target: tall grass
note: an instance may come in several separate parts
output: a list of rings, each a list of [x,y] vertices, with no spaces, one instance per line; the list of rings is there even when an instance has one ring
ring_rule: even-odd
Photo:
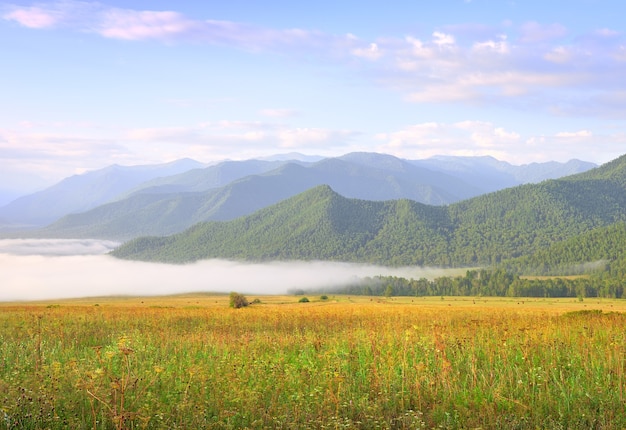
[[[98,306],[68,303],[58,307],[30,305],[0,307],[0,428],[38,429],[213,428],[611,428],[626,428],[625,388],[626,315],[596,311],[567,313],[493,306],[427,306],[421,303],[374,302],[342,303],[331,302],[302,304],[294,303],[254,305],[244,309],[230,309],[226,298],[217,304],[181,305],[154,307],[139,302]]]

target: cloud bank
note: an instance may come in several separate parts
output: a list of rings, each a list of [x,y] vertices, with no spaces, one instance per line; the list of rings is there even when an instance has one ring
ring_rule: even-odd
[[[274,122],[223,120],[178,127],[157,127],[120,130],[119,135],[94,139],[77,136],[75,130],[62,128],[47,134],[35,134],[26,129],[6,130],[0,129],[0,148],[7,175],[12,181],[21,168],[49,178],[51,183],[58,181],[71,174],[101,168],[108,164],[136,165],[162,162],[187,157],[203,161],[217,161],[227,159],[248,159],[295,151],[323,156],[339,156],[350,152],[368,150],[410,159],[425,158],[436,155],[473,156],[489,155],[514,164],[547,161],[567,161],[576,157],[602,164],[623,154],[626,143],[626,133],[616,130],[604,134],[585,129],[568,129],[549,134],[529,134],[514,128],[505,128],[491,121],[420,122],[398,129],[369,134],[355,130],[306,127],[292,127]],[[589,148],[593,148],[594,158],[590,159]]]

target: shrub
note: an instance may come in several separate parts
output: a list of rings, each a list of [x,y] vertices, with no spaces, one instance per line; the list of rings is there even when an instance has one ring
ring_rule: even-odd
[[[231,292],[230,297],[230,307],[237,309],[248,306],[250,304],[249,303],[246,297],[241,294],[235,292]]]
[[[323,295],[319,298],[322,300],[328,300],[328,296],[327,295]]]
[[[299,299],[299,303],[308,303],[309,301],[310,300],[306,297],[301,297],[303,298]]]

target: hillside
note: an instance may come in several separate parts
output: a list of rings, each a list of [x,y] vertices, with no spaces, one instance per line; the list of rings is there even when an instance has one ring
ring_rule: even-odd
[[[347,261],[373,261],[390,258],[398,248],[404,248],[417,238],[430,237],[431,241],[445,247],[445,236],[436,232],[446,230],[436,221],[444,208],[428,206],[406,200],[378,202],[344,198],[324,184],[249,216],[228,222],[213,222],[198,224],[183,233],[163,238],[139,238],[131,241],[115,251],[113,255],[124,258],[173,262],[179,263],[214,257],[238,259],[267,260],[313,259]],[[408,236],[404,235],[407,226],[413,232]]]
[[[582,234],[554,244],[530,254],[503,262],[503,266],[512,273],[527,274],[550,275],[560,274],[574,275],[605,268],[612,263],[623,264],[626,257],[626,223],[620,222],[609,226],[596,228]]]
[[[139,239],[116,250],[114,254],[119,257],[178,262],[215,257],[245,259],[323,259],[400,265],[405,264],[456,266],[495,264],[505,259],[528,255],[552,244],[584,233],[597,227],[607,226],[626,220],[626,195],[623,184],[626,177],[626,156],[590,172],[561,179],[516,187],[481,196],[448,206],[429,206],[405,200],[374,202],[347,199],[325,187],[319,187],[243,218],[228,222],[200,224],[178,235],[165,239]]]

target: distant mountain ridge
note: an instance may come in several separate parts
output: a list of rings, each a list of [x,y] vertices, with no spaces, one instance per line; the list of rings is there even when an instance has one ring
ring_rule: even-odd
[[[159,185],[154,181],[142,185],[126,198],[82,213],[69,215],[42,230],[40,234],[57,237],[85,237],[124,240],[143,235],[167,235],[181,231],[198,222],[213,220],[229,220],[246,215],[319,185],[326,184],[342,196],[377,201],[400,199],[408,199],[423,203],[442,205],[466,199],[481,194],[481,190],[467,184],[459,178],[417,166],[407,161],[389,155],[369,153],[352,153],[338,158],[328,158],[312,164],[297,162],[264,162],[260,161],[230,162],[188,172],[173,177],[158,179]],[[225,172],[238,172],[227,179],[243,176],[244,172],[263,172],[245,176],[219,188],[212,188],[217,182],[215,177],[223,177]]]
[[[0,208],[0,218],[6,222],[26,226],[47,224],[69,213],[81,212],[105,203],[113,199],[120,194],[141,183],[160,176],[169,176],[203,166],[199,162],[189,159],[183,159],[168,163],[156,165],[134,166],[129,167],[116,165],[78,175],[71,176],[53,186],[41,191],[19,198]]]
[[[194,192],[199,192],[227,185],[232,182],[247,176],[262,174],[280,167],[289,161],[278,161],[246,160],[244,161],[225,161],[212,166],[207,167],[197,168],[174,175],[156,178],[142,183],[125,193],[119,196],[117,201],[137,193],[146,193],[157,194],[161,193]]]
[[[86,237],[125,240],[142,235],[164,235],[179,232],[198,222],[210,220],[229,220],[244,216],[298,194],[319,185],[328,184],[342,195],[367,200],[386,200],[404,198],[433,201],[439,204],[460,199],[478,192],[457,179],[435,172],[430,172],[397,159],[398,167],[393,175],[390,170],[356,164],[341,158],[324,160],[310,165],[287,163],[266,173],[247,176],[222,187],[200,192],[166,193],[147,193],[141,191],[122,200],[98,207],[84,213],[68,215],[42,230],[41,234],[66,237]],[[454,189],[456,195],[446,190]],[[448,188],[440,186],[444,181]]]
[[[2,223],[23,226],[40,226],[54,222],[51,226],[34,234],[61,237],[86,236],[123,239],[145,234],[169,234],[187,228],[194,222],[231,219],[248,214],[321,184],[328,184],[343,196],[371,200],[384,200],[406,198],[427,204],[444,205],[517,184],[513,172],[518,168],[491,158],[473,157],[448,157],[443,161],[435,159],[410,161],[384,154],[368,153],[351,153],[341,157],[320,159],[299,154],[284,154],[269,160],[228,161],[208,166],[192,160],[183,160],[165,165],[124,167],[114,166],[69,178],[41,192],[20,198],[0,209]],[[568,163],[551,163],[532,178],[558,174],[560,165],[563,173],[572,171]],[[577,169],[587,169],[594,165],[581,163]],[[149,193],[150,197],[138,197]]]
[[[436,156],[425,160],[411,160],[414,164],[438,171],[444,172],[457,177],[462,177],[470,184],[482,189],[484,193],[527,183],[536,183],[550,179],[555,179],[583,172],[595,168],[596,164],[575,159],[562,163],[552,161],[541,163],[533,163],[516,166],[489,156],[468,157]]]

